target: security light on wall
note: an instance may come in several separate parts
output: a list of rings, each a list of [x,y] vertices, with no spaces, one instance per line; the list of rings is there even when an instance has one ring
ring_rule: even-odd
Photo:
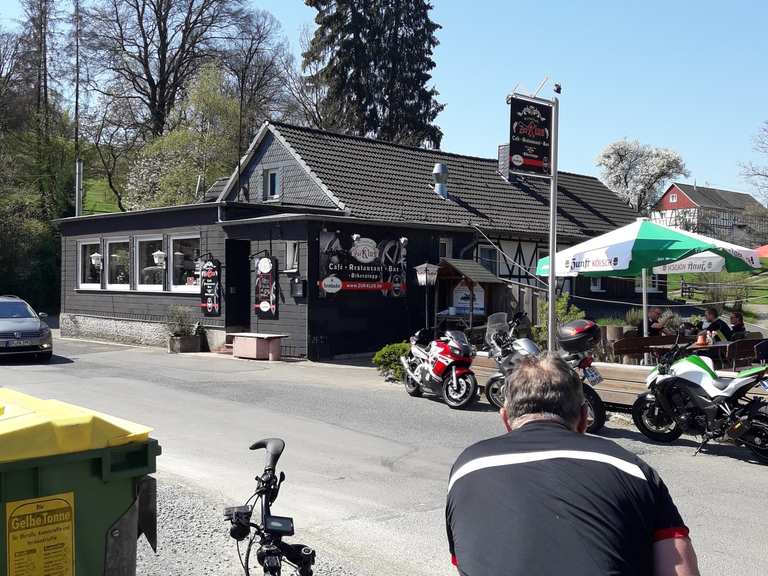
[[[166,264],[166,253],[161,250],[156,250],[152,255],[155,265],[160,267],[164,269]]]
[[[90,259],[93,266],[100,270],[102,269],[103,256],[99,253],[95,252],[90,255]]]
[[[401,237],[399,240],[400,243],[403,247],[407,246],[408,242],[408,238],[406,237]]]

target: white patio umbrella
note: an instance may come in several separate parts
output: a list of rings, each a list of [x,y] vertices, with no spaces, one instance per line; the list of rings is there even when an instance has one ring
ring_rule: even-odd
[[[635,222],[556,253],[555,262],[557,276],[603,276],[642,277],[643,318],[647,319],[648,310],[647,295],[647,272],[694,258],[699,258],[698,263],[715,270],[726,270],[730,272],[755,270],[762,267],[755,250],[686,231],[654,223],[646,218],[638,218]],[[549,257],[538,260],[537,275],[547,275],[549,270]],[[647,336],[647,321],[644,321],[644,335]]]

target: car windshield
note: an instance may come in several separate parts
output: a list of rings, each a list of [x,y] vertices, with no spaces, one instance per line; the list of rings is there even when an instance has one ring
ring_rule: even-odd
[[[0,319],[6,318],[34,318],[35,315],[32,309],[23,301],[13,302],[4,301],[6,302],[0,302]]]

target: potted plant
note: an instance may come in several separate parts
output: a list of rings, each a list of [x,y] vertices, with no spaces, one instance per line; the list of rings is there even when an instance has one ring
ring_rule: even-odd
[[[188,307],[175,305],[169,307],[167,317],[167,323],[169,334],[168,347],[169,353],[179,353],[200,352],[201,346],[201,341],[196,323],[193,323],[191,313]]]
[[[642,335],[643,329],[643,318],[642,309],[632,307],[626,312],[625,317],[624,336],[633,335]]]

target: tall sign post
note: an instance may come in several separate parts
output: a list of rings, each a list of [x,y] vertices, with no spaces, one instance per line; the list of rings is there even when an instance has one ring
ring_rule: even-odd
[[[557,209],[557,187],[558,125],[559,101],[556,96],[552,100],[516,93],[507,98],[510,108],[509,175],[549,179],[550,185],[549,228],[549,252],[550,264],[548,282],[548,350],[553,351],[556,347],[556,331],[557,321],[555,309],[556,293]],[[560,94],[560,86],[555,84],[555,93]]]

